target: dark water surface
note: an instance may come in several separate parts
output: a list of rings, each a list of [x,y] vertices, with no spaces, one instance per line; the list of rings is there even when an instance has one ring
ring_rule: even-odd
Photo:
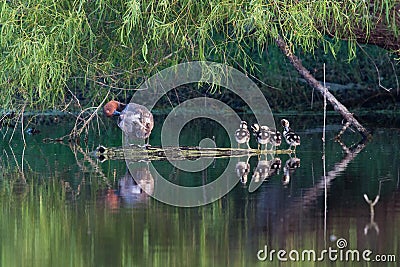
[[[326,147],[326,179],[323,172],[322,133],[322,120],[313,118],[310,123],[290,117],[303,140],[295,155],[300,159],[300,167],[289,173],[291,179],[283,182],[285,164],[290,158],[289,154],[277,155],[282,160],[282,167],[277,174],[270,177],[253,193],[248,193],[248,187],[258,160],[257,156],[249,158],[251,169],[246,186],[240,182],[226,196],[206,206],[187,208],[169,206],[151,198],[137,187],[129,175],[124,160],[108,160],[100,162],[90,154],[100,143],[109,147],[121,145],[121,133],[114,124],[100,126],[101,135],[94,126],[94,133],[83,148],[57,143],[43,143],[42,138],[54,138],[64,135],[71,129],[69,123],[41,127],[41,134],[25,137],[27,146],[24,150],[19,128],[14,135],[14,141],[9,144],[7,138],[11,133],[1,129],[5,137],[1,142],[0,181],[0,266],[278,266],[282,265],[295,266],[396,266],[396,262],[377,263],[378,258],[399,261],[400,235],[398,228],[400,224],[400,164],[399,160],[400,128],[374,128],[374,138],[359,153],[347,154],[333,138],[340,127],[340,117],[329,117]],[[227,159],[216,159],[207,170],[194,174],[178,170],[166,162],[154,162],[155,167],[173,183],[195,186],[211,181],[225,169]],[[180,138],[182,145],[197,145],[202,138],[214,136],[218,147],[229,147],[219,127],[200,121],[185,128]],[[358,135],[347,130],[342,141],[349,147],[358,143]],[[364,194],[373,201],[378,194],[378,202],[371,208],[364,198]],[[158,128],[150,143],[159,146]],[[279,262],[278,253],[271,250],[282,250],[279,257],[288,259],[287,263]],[[359,255],[359,261],[351,259],[348,250]],[[372,262],[366,262],[362,257],[363,252]],[[134,175],[149,175],[145,170]],[[311,250],[316,252],[316,260],[312,258]],[[318,262],[321,253],[324,258]],[[231,175],[236,176],[234,169]]]

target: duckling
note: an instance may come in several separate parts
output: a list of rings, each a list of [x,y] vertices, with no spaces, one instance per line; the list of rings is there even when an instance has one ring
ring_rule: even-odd
[[[270,131],[268,127],[269,126],[261,126],[256,123],[251,126],[253,133],[253,135],[257,138],[258,148],[259,150],[262,145],[265,145],[265,149],[266,148],[266,144],[269,142],[270,138]]]
[[[103,109],[104,114],[108,117],[119,116],[118,125],[121,129],[127,136],[133,134],[137,138],[146,140],[149,139],[152,130],[154,126],[154,122],[152,113],[144,106],[134,103],[124,104],[114,100],[112,100],[105,105]],[[146,144],[148,145],[148,140]]]
[[[289,149],[292,150],[292,146],[294,146],[294,151],[299,144],[300,146],[300,136],[293,131],[289,126],[289,121],[285,119],[283,119],[282,118],[281,123],[284,128],[283,133],[283,135],[287,143],[288,144],[290,145]]]
[[[281,145],[282,140],[282,136],[280,132],[276,130],[270,130],[270,136],[269,143],[271,143],[273,147],[277,147]]]
[[[240,144],[246,143],[248,149],[250,149],[249,143],[250,137],[250,133],[248,129],[247,122],[245,121],[241,121],[241,122],[238,129],[235,132],[235,138],[238,144],[238,148],[240,148]]]

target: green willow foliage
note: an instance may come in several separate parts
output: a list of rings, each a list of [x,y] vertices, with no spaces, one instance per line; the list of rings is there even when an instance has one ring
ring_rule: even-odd
[[[7,110],[24,104],[31,108],[54,108],[64,105],[74,96],[98,100],[110,90],[117,92],[118,88],[135,89],[142,80],[161,68],[188,60],[211,60],[240,65],[253,72],[255,67],[251,55],[258,51],[260,55],[267,45],[272,44],[278,34],[282,35],[293,48],[312,53],[316,47],[323,47],[335,54],[337,41],[344,38],[349,40],[349,59],[355,56],[355,27],[361,28],[367,36],[374,26],[374,14],[380,16],[396,36],[399,30],[393,22],[393,7],[399,2],[392,0],[361,1],[357,0],[342,1],[250,0],[118,0],[1,0],[0,5],[0,45],[1,49],[0,68],[0,107]],[[326,35],[333,35],[333,39],[326,39]]]

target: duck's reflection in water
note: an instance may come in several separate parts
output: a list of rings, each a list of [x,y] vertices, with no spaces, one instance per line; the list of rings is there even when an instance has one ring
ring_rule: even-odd
[[[274,175],[278,174],[281,167],[281,159],[277,157],[271,160],[259,160],[257,165],[255,169],[254,170],[252,178],[253,179],[255,183],[261,182],[266,180],[270,177]]]
[[[282,165],[282,162],[280,158],[277,157],[271,160],[269,175],[269,176],[278,175]]]
[[[264,180],[269,177],[268,173],[269,173],[270,166],[270,162],[267,160],[260,160],[257,165],[253,172],[252,179],[257,183]]]
[[[291,176],[292,176],[296,169],[300,167],[300,159],[296,157],[290,157],[285,163],[285,165],[283,169],[283,174],[282,183],[285,187],[286,186],[289,184]]]
[[[149,195],[153,194],[154,190],[154,180],[147,166],[131,170],[127,170],[124,176],[121,177],[118,181],[118,190],[113,190],[111,189],[107,191],[106,201],[108,206],[113,209],[117,209],[121,207],[131,207],[138,203],[143,203],[149,199]]]
[[[249,191],[252,192],[260,186],[262,182],[267,181],[273,176],[279,175],[282,167],[282,161],[278,156],[269,160],[259,158],[257,165],[253,170],[251,182],[249,186]],[[291,178],[293,175],[296,169],[300,167],[300,159],[296,157],[290,157],[285,163],[283,167],[283,171],[282,184],[286,187],[290,182]],[[237,176],[243,184],[247,184],[247,176],[249,175],[251,167],[249,163],[249,158],[245,161],[239,161],[236,165],[235,171]]]
[[[250,164],[248,163],[249,159],[249,157],[247,157],[246,161],[240,161],[236,164],[235,169],[237,177],[240,178],[240,182],[245,185],[247,183],[249,171],[250,171]]]
[[[149,195],[153,194],[154,190],[154,180],[149,170],[145,167],[143,168],[137,169],[132,172],[132,176],[128,169],[126,173],[119,181],[119,188],[118,193],[123,203],[133,204],[139,200],[147,199]]]

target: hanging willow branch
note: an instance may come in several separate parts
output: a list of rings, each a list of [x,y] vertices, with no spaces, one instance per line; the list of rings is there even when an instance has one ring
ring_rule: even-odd
[[[183,61],[200,60],[209,60],[224,62],[231,58],[249,71],[257,69],[254,59],[256,52],[260,52],[273,41],[278,32],[285,33],[287,43],[307,53],[312,53],[320,46],[337,56],[340,40],[348,40],[349,59],[355,58],[356,42],[372,43],[400,54],[400,5],[398,0],[303,1],[283,0],[278,1],[218,0],[181,1],[169,0],[107,0],[13,1],[1,0],[0,5],[0,44],[2,51],[0,55],[0,85],[2,89],[0,96],[0,107],[5,110],[20,110],[21,104],[27,102],[26,108],[43,110],[64,107],[68,99],[67,88],[73,88],[74,94],[100,102],[105,93],[98,94],[98,84],[117,90],[121,88],[136,88],[142,79],[161,69]],[[82,106],[90,106],[82,101]]]

